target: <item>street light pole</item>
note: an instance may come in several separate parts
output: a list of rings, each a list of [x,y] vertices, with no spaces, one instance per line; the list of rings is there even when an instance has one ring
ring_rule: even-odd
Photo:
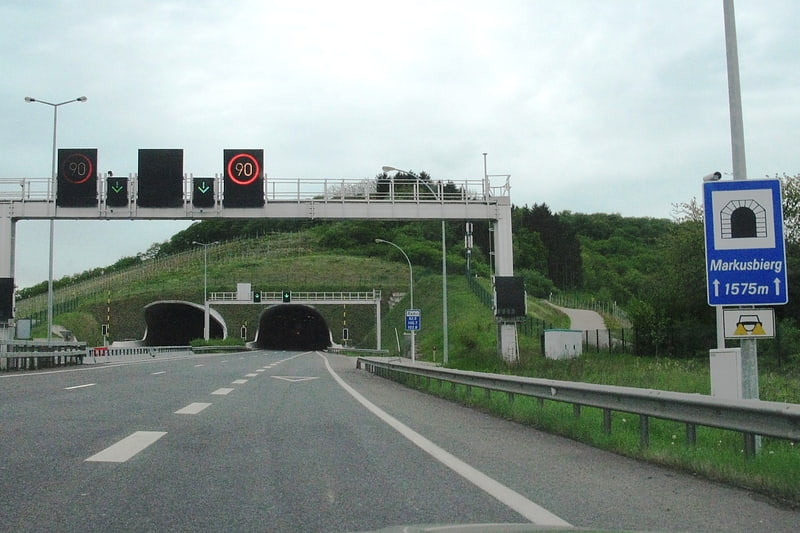
[[[407,255],[400,246],[390,241],[378,238],[376,238],[374,243],[385,243],[394,247],[400,251],[407,261],[409,267],[410,309],[414,309],[413,288],[413,271],[411,262]],[[415,330],[411,330],[411,352],[412,362],[415,362]]]
[[[443,333],[443,345],[442,347],[443,361],[444,366],[448,363],[448,319],[447,298],[446,257],[445,220],[442,220],[442,275],[443,311],[442,321]],[[412,172],[399,169],[395,167],[386,165],[382,167],[382,172],[399,172],[413,176],[419,181],[423,183],[434,196],[439,199],[437,195],[425,181],[420,179],[417,175]]]
[[[51,184],[51,189],[55,194],[56,188],[56,180],[57,128],[57,111],[60,106],[75,102],[87,102],[87,96],[81,96],[77,98],[57,103],[53,103],[30,97],[25,97],[24,100],[29,103],[40,103],[51,106],[54,112],[53,117],[53,139],[52,143]],[[49,263],[48,286],[47,315],[48,320],[47,329],[47,341],[49,345],[52,341],[53,309],[53,270],[54,248],[54,218],[50,218],[49,227]],[[55,196],[53,199],[55,203]]]
[[[207,250],[209,246],[218,244],[218,240],[211,243],[202,243],[194,240],[192,244],[203,246],[204,268],[204,340],[208,341],[210,337],[210,331],[209,304],[207,294]]]

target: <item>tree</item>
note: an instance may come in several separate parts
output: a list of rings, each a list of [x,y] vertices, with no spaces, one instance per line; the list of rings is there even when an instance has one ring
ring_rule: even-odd
[[[788,244],[800,244],[800,174],[790,176],[784,173],[782,177],[775,176],[781,181],[782,189],[782,202],[785,238]]]

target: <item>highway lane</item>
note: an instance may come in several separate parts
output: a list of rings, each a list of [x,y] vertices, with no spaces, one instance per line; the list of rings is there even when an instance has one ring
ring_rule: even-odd
[[[0,531],[166,531],[360,531],[407,523],[524,522],[528,519],[508,506],[507,494],[488,492],[435,458],[359,403],[328,371],[325,359],[351,390],[420,436],[444,449],[535,507],[533,513],[546,521],[561,518],[576,526],[616,529],[696,531],[794,531],[800,520],[798,512],[775,507],[751,494],[606,453],[409,390],[354,368],[353,359],[312,353],[252,352],[50,372],[0,375],[0,437],[4,449],[0,469]],[[114,451],[113,446],[134,436],[153,438],[142,450]],[[86,461],[111,449],[120,462]]]
[[[0,432],[3,442],[0,523],[5,531],[356,531],[412,522],[525,521],[522,517],[422,452],[358,404],[331,378],[320,355],[259,352],[254,354],[221,356],[34,375],[15,375],[0,380]],[[87,461],[139,432],[159,432],[162,436],[122,462]],[[175,413],[198,403],[212,404],[194,414]]]

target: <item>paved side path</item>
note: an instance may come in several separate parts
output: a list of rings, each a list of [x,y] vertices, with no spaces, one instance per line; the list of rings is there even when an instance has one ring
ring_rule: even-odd
[[[576,330],[589,331],[593,333],[586,335],[589,344],[593,345],[597,344],[598,337],[602,349],[608,347],[608,335],[604,334],[596,335],[594,332],[598,330],[606,331],[606,326],[602,317],[599,313],[589,310],[566,308],[550,304],[552,306],[564,313],[570,318],[570,329]]]

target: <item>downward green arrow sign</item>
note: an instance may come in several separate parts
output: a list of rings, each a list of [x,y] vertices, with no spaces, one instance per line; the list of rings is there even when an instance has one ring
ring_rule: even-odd
[[[199,187],[198,185],[198,189],[200,193],[205,194],[210,188],[206,183],[202,183]]]
[[[112,187],[112,191],[116,193],[120,193],[123,189],[123,186],[120,185],[119,182],[115,182],[115,183]]]

